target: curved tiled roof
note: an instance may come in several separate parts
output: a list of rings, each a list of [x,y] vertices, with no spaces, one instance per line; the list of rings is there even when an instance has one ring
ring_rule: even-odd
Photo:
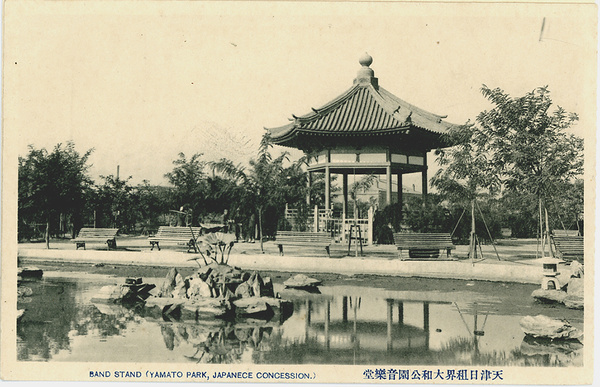
[[[361,78],[357,78],[353,86],[345,92],[325,105],[305,115],[299,117],[293,116],[293,120],[290,124],[275,128],[267,129],[275,143],[285,145],[290,140],[298,136],[363,136],[402,133],[409,129],[419,129],[435,136],[446,133],[448,129],[454,125],[442,120],[446,117],[428,112],[404,101],[378,85],[377,78],[372,77],[372,70],[363,65],[363,69],[371,70],[371,75]]]

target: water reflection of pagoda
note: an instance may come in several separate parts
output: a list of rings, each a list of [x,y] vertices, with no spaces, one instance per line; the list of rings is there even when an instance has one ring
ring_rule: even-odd
[[[408,300],[412,303],[422,303],[423,326],[415,326],[404,323],[404,300],[390,299],[385,300],[387,307],[384,321],[360,321],[357,317],[357,312],[361,304],[361,297],[355,297],[343,296],[342,301],[342,319],[331,319],[331,308],[333,303],[329,300],[325,301],[325,313],[323,321],[312,321],[312,301],[307,301],[306,333],[308,337],[312,335],[327,349],[349,349],[365,351],[373,351],[418,350],[429,351],[430,326],[429,321],[429,309],[430,303],[441,304],[449,304],[444,301],[432,301]]]

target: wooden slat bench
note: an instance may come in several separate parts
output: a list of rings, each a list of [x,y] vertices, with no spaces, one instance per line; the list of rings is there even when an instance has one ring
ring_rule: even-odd
[[[112,248],[116,248],[116,235],[119,229],[117,228],[82,228],[79,232],[77,238],[71,240],[74,243],[76,243],[76,249],[83,247],[85,250],[86,242],[96,242],[107,243],[108,249]]]
[[[151,250],[153,250],[155,245],[160,252],[160,242],[163,242],[179,244],[186,244],[188,253],[192,249],[196,250],[196,240],[201,232],[201,227],[180,227],[160,226],[157,232],[154,236],[148,238],[151,245]]]
[[[556,229],[552,231],[552,235],[554,236],[565,237],[579,236],[579,230],[568,230]]]
[[[279,248],[280,255],[284,255],[283,249],[283,245],[308,246],[320,246],[325,247],[328,257],[330,257],[331,235],[327,232],[313,232],[291,231],[278,231],[276,235],[275,244],[276,242]]]
[[[556,235],[552,237],[557,254],[560,258],[566,261],[571,261],[576,259],[583,263],[584,253],[584,244],[582,236],[556,236]]]
[[[446,257],[450,258],[451,250],[456,248],[452,241],[451,237],[449,233],[417,233],[408,232],[404,233],[393,233],[395,244],[399,252],[399,258],[403,259],[402,254],[402,250],[409,250],[409,257],[412,258],[437,258],[440,250],[446,250]]]

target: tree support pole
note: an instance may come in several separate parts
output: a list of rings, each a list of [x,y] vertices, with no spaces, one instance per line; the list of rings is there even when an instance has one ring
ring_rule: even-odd
[[[541,244],[541,257],[544,258],[545,254],[545,240],[543,228],[543,224],[542,207],[543,207],[541,195],[539,198],[539,228]]]
[[[481,216],[487,231],[489,237],[496,254],[499,261],[501,260],[497,251],[494,240],[488,227],[484,216],[482,212],[478,203],[476,203]]]
[[[475,227],[475,201],[476,200],[472,199],[471,204],[471,227],[470,242],[469,255],[471,259],[473,265],[474,265],[474,261],[476,254]]]

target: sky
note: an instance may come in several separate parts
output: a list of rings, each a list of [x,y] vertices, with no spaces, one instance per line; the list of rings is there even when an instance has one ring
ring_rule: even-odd
[[[132,176],[131,183],[167,184],[163,175],[171,170],[178,153],[204,153],[205,161],[226,157],[243,164],[256,154],[258,143],[266,128],[286,125],[292,114],[303,115],[336,97],[350,87],[360,66],[357,59],[366,51],[373,57],[372,67],[380,85],[402,99],[431,112],[448,115],[446,121],[462,124],[490,106],[480,92],[480,86],[499,87],[515,97],[547,84],[553,101],[567,110],[579,114],[580,122],[570,130],[583,138],[595,131],[596,11],[594,6],[554,4],[379,3],[213,2],[91,2],[10,2],[5,3],[3,144],[9,165],[16,165],[16,155],[26,156],[28,146],[51,149],[57,143],[73,141],[81,154],[92,147],[90,176],[115,174],[119,165],[121,177]],[[431,173],[435,171],[435,156],[429,156]]]

